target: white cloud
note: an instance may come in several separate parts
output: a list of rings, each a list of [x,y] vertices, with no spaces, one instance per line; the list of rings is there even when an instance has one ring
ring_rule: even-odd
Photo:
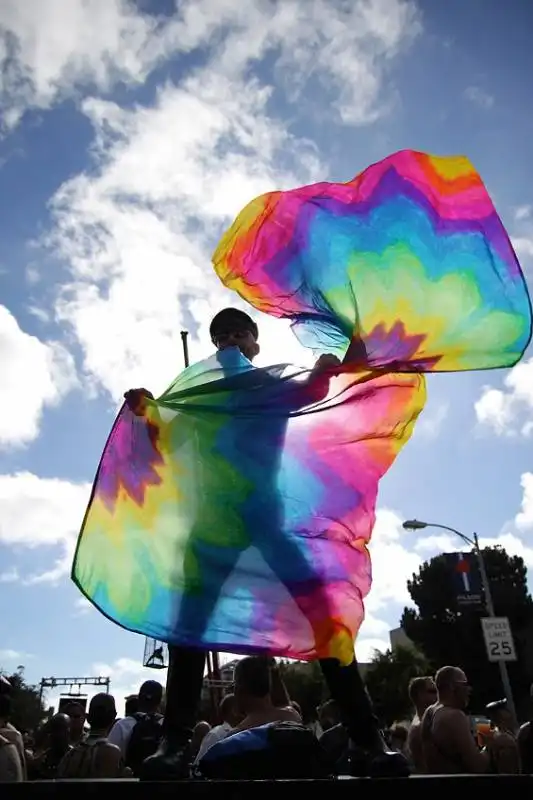
[[[451,535],[445,534],[439,534],[437,535],[423,535],[416,541],[415,548],[416,552],[428,553],[432,555],[444,552],[452,552],[465,547],[469,548],[457,538]]]
[[[519,258],[533,258],[533,237],[524,235],[520,236],[515,236],[511,237],[512,244]]]
[[[244,7],[230,0],[183,0],[175,14],[164,18],[141,13],[137,4],[126,0],[71,0],[66,4],[60,0],[3,0],[0,9],[0,62],[2,69],[0,96],[4,110],[4,124],[14,125],[28,107],[46,108],[79,88],[94,87],[101,93],[109,90],[118,82],[140,84],[159,63],[202,47],[215,46],[217,69],[235,77],[252,62],[260,60],[268,53],[281,51],[279,61],[286,79],[298,88],[313,77],[337,89],[339,112],[345,121],[358,124],[376,118],[380,112],[381,81],[387,63],[421,32],[421,23],[415,4],[406,0],[361,0],[347,5],[319,0],[311,4],[296,0],[285,0],[274,4],[265,0],[252,0]]]
[[[418,437],[422,437],[426,439],[433,439],[437,438],[449,414],[449,403],[442,402],[434,407],[425,409],[418,420],[415,428],[414,435]]]
[[[57,307],[58,320],[71,326],[82,350],[84,370],[92,382],[108,390],[116,400],[130,384],[150,385],[156,392],[164,387],[181,365],[180,328],[191,327],[193,357],[202,357],[210,347],[205,333],[209,316],[224,303],[235,302],[233,295],[223,290],[211,269],[210,253],[223,227],[247,201],[263,191],[327,177],[327,168],[319,162],[313,143],[293,136],[285,123],[271,117],[273,86],[253,73],[256,65],[267,55],[274,57],[277,91],[283,86],[303,92],[310,81],[322,83],[347,122],[360,123],[376,118],[383,105],[383,77],[388,64],[422,29],[415,5],[403,0],[363,0],[347,5],[318,0],[312,4],[297,0],[274,4],[256,0],[244,8],[229,0],[203,0],[181,4],[181,16],[166,24],[179,26],[182,50],[212,41],[206,64],[184,76],[180,84],[161,87],[153,107],[127,107],[97,99],[86,99],[80,107],[94,127],[93,172],[78,175],[62,186],[52,203],[56,223],[47,244],[67,262],[72,280],[64,286]],[[276,358],[263,337],[263,354],[275,361],[301,358],[301,348],[280,346]],[[278,326],[278,343],[285,342]]]
[[[390,639],[368,638],[361,638],[361,640],[358,639],[356,645],[356,656],[359,663],[368,663],[372,661],[377,652],[384,652],[390,648]]]
[[[33,658],[33,655],[12,649],[0,649],[0,668],[8,669],[12,669],[23,663],[27,660]]]
[[[14,583],[20,581],[20,575],[16,567],[11,567],[1,573],[0,574],[0,583]]]
[[[521,505],[521,510],[517,515],[515,519],[516,526],[520,530],[527,530],[533,527],[533,473],[529,472],[521,474],[521,486],[523,490],[523,495]]]
[[[464,94],[465,98],[472,103],[480,108],[487,110],[493,107],[494,103],[494,97],[478,86],[470,86],[465,89]]]
[[[160,59],[180,48],[180,34],[183,30],[177,21],[165,25],[153,17],[141,14],[133,3],[122,0],[69,0],[68,4],[60,0],[3,0],[0,6],[0,62],[2,66],[0,97],[4,111],[4,124],[14,125],[28,107],[46,108],[69,94],[78,86],[95,86],[100,91],[108,91],[116,82],[141,83]],[[189,38],[181,43],[185,51],[195,43]]]
[[[24,332],[19,326],[17,321],[7,308],[0,305],[0,362],[2,366],[2,379],[0,383],[0,448],[18,446],[29,443],[38,435],[39,423],[44,406],[56,405],[77,384],[72,358],[62,345],[55,342],[42,343],[39,339]]]
[[[523,435],[531,435],[533,431],[533,358],[529,358],[512,368],[507,374],[503,381],[504,389],[498,389],[488,386],[484,387],[480,398],[475,404],[475,412],[479,423],[490,427],[497,435],[514,435],[519,432]]]
[[[406,534],[402,527],[402,518],[394,512],[386,509],[378,509],[376,523],[370,544],[370,552],[372,559],[373,582],[371,591],[368,596],[365,605],[367,612],[373,616],[387,608],[392,603],[403,605],[411,605],[411,600],[407,588],[407,582],[418,569],[423,562],[417,552],[412,552],[405,548],[401,541],[405,539]]]
[[[79,596],[76,600],[74,604],[74,616],[83,616],[90,612],[94,607],[92,603],[88,599],[83,596]]]
[[[53,478],[41,478],[29,472],[22,472],[12,475],[0,475],[0,543],[13,547],[36,548],[56,546],[61,547],[61,555],[51,568],[23,578],[26,583],[55,583],[69,573],[76,539],[88,500],[90,489],[90,484],[77,484],[64,480]]]
[[[528,568],[533,568],[533,548],[528,546],[514,531],[504,531],[498,535],[490,537],[484,536],[479,538],[480,547],[501,547],[511,556],[521,556]],[[423,553],[430,558],[445,552],[467,552],[470,548],[457,537],[445,534],[422,537],[415,545],[416,551]],[[527,514],[531,514],[532,509],[523,502],[523,507],[527,507]],[[517,527],[522,514],[516,516]],[[528,528],[533,523],[529,521],[527,524]],[[531,497],[527,500],[530,504]]]
[[[516,221],[522,221],[531,218],[533,214],[533,205],[526,204],[516,207],[514,211],[514,216]]]

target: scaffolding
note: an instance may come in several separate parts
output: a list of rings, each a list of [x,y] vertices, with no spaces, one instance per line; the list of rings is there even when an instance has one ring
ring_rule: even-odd
[[[63,686],[68,687],[68,691],[62,691],[61,694],[72,697],[81,697],[81,686],[105,686],[107,694],[109,693],[110,681],[110,677],[79,677],[65,677],[57,678],[53,677],[47,678],[42,678],[40,682],[40,700],[42,701],[43,694],[45,689],[52,689]]]

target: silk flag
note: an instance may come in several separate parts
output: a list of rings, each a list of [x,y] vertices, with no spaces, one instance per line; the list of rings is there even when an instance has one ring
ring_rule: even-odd
[[[226,350],[185,370],[159,399],[149,402],[140,418],[123,406],[113,427],[99,467],[75,555],[72,579],[103,613],[126,628],[170,643],[243,653],[266,653],[304,659],[333,656],[348,664],[372,580],[368,547],[374,522],[378,482],[409,437],[425,399],[424,371],[482,369],[514,365],[525,349],[531,333],[531,308],[523,276],[508,238],[480,179],[466,159],[441,159],[405,151],[382,161],[346,184],[327,183],[266,195],[249,204],[224,236],[213,259],[219,277],[256,308],[290,320],[303,343],[319,352],[335,352],[345,360],[340,374],[318,375],[286,365],[257,369],[236,349]]]

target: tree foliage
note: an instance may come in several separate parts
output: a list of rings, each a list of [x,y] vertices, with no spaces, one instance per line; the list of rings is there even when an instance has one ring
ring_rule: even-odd
[[[473,686],[472,709],[480,712],[487,703],[504,696],[497,664],[488,662],[482,632],[480,618],[489,614],[483,606],[464,607],[458,604],[447,561],[440,555],[423,564],[418,573],[408,583],[408,589],[416,609],[404,609],[402,624],[406,634],[425,655],[435,669],[444,665],[460,666],[467,674]],[[532,678],[531,648],[532,642],[530,632],[533,628],[533,602],[527,588],[527,572],[523,559],[517,556],[509,556],[501,547],[491,547],[483,550],[496,615],[508,617],[514,636],[518,660],[508,665],[516,707],[524,706]]]
[[[40,697],[40,690],[38,686],[32,685],[25,680],[24,673],[24,667],[20,666],[15,673],[9,674],[0,668],[0,673],[6,677],[11,686],[10,695],[12,699],[11,723],[20,731],[32,730],[38,727],[46,714],[45,708]]]
[[[306,663],[302,662],[281,662],[280,667],[282,676],[291,700],[296,701],[301,707],[304,719],[306,721],[316,718],[316,709],[328,696],[327,690],[319,662],[315,661]]]
[[[412,678],[429,674],[430,670],[429,664],[426,658],[414,648],[399,646],[385,652],[376,652],[365,674],[365,683],[373,702],[375,711],[382,724],[389,727],[392,723],[408,719],[412,712],[411,705],[408,694],[409,683]]]

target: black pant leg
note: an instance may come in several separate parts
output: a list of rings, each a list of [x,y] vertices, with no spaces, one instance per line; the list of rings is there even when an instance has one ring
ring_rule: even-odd
[[[337,703],[341,716],[341,721],[348,731],[351,740],[362,748],[371,748],[375,745],[379,730],[378,721],[374,713],[371,700],[361,677],[356,659],[348,666],[342,666],[336,658],[320,659],[321,668],[331,696]]]
[[[206,652],[202,650],[178,646],[169,646],[169,664],[167,680],[166,701],[164,724],[165,735],[180,738],[186,740],[190,737],[195,724],[201,697],[206,659]]]

